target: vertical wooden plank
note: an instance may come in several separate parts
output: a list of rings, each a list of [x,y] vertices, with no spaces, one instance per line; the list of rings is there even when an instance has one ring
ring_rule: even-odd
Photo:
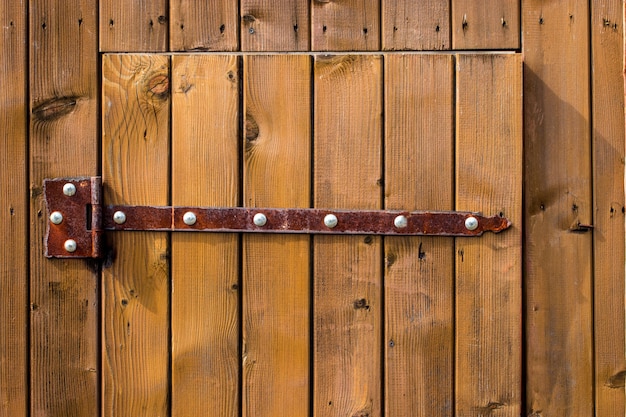
[[[456,241],[456,416],[490,415],[518,417],[521,413],[521,379],[522,245],[522,62],[521,55],[461,55],[457,57],[456,204],[457,209],[504,215],[512,222],[512,228],[499,235],[488,233],[477,239],[459,237]]]
[[[243,416],[309,416],[310,290],[310,237],[305,235],[278,236],[246,235],[243,240]],[[244,176],[244,205],[250,207],[310,207],[311,105],[311,58],[306,55],[244,56],[244,109],[245,113]]]
[[[102,341],[103,391],[102,410],[104,416],[133,415],[167,415],[168,406],[169,318],[169,279],[168,240],[166,234],[155,232],[116,233],[109,237],[113,251],[103,268],[102,297]],[[104,55],[103,60],[103,141],[102,150],[103,164],[104,200],[110,204],[167,205],[169,194],[169,58],[161,55]]]
[[[443,50],[450,49],[451,45],[450,18],[450,0],[424,0],[417,2],[410,0],[383,0],[382,7],[382,49],[387,50]]]
[[[381,238],[369,236],[315,236],[314,244],[314,416],[380,416],[382,372],[381,363],[382,323]],[[345,56],[316,56],[314,68],[314,206],[320,208],[381,209],[381,168],[382,60],[381,56]]]
[[[312,50],[317,51],[375,51],[380,49],[380,0],[348,0],[342,1],[312,0],[311,28],[312,34]]]
[[[494,0],[486,1],[464,0],[452,0],[452,49],[520,49],[520,0]]]
[[[28,100],[26,87],[28,70],[27,43],[27,7],[25,2],[7,1],[0,2],[0,24],[3,29],[0,33],[0,54],[3,58],[0,67],[0,83],[3,87],[0,93],[0,179],[0,234],[3,238],[0,246],[0,333],[0,416],[26,417],[28,408],[28,316],[28,209],[27,142],[28,138],[27,119]]]
[[[237,234],[175,233],[171,236],[172,257],[172,416],[237,416],[239,401],[239,353],[238,300],[239,274],[238,270],[239,240]],[[172,57],[172,204],[198,206],[237,206],[239,199],[239,80],[236,56],[223,56],[190,55]]]
[[[42,196],[43,178],[82,175],[95,175],[97,171],[98,140],[97,17],[97,2],[84,0],[68,1],[34,0],[29,3],[30,33],[30,96],[31,116],[29,149],[31,202],[30,207],[30,229],[31,387],[31,415],[36,416],[50,416],[69,415],[92,416],[98,414],[98,310],[97,289],[98,267],[94,261],[52,260],[44,258],[43,240],[48,219]]]
[[[385,415],[391,417],[414,415],[453,416],[454,358],[454,240],[447,238],[385,237]],[[453,130],[454,68],[452,55],[387,55],[385,61],[385,208],[403,210],[454,210],[454,141]]]
[[[308,51],[310,42],[309,0],[242,0],[241,5],[241,37],[242,51]]]
[[[522,3],[525,65],[524,78],[525,183],[525,282],[526,312],[527,412],[545,415],[576,416],[593,415],[593,396],[592,261],[592,234],[584,226],[592,223],[589,68],[589,10],[587,1],[573,0],[564,5],[536,0],[527,0]]]
[[[592,69],[592,110],[593,181],[594,197],[594,328],[595,350],[595,399],[597,416],[623,416],[626,405],[624,395],[624,376],[626,372],[624,305],[624,174],[624,93],[617,87],[623,85],[623,47],[622,0],[604,0],[591,3]]]
[[[170,50],[175,51],[237,51],[239,42],[238,37],[239,30],[238,19],[238,2],[230,0],[213,0],[209,2],[193,0],[170,0]]]
[[[100,22],[99,26],[100,48],[101,52],[149,52],[168,51],[168,33],[169,29],[167,0],[137,0],[133,1],[121,0],[100,0]]]

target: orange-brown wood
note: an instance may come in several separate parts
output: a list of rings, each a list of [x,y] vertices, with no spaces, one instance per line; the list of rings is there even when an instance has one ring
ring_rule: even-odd
[[[418,2],[411,0],[384,0],[381,5],[382,13],[381,19],[382,33],[382,49],[387,50],[441,50],[450,49],[451,43],[450,20],[450,0],[423,0]]]
[[[520,0],[490,0],[486,1],[464,0],[452,0],[452,49],[520,49]]]
[[[241,5],[241,50],[246,51],[308,51],[310,46],[310,33],[309,2],[305,0],[242,0]]]
[[[524,77],[525,230],[526,358],[527,369],[526,382],[527,414],[540,413],[544,415],[577,416],[592,415],[594,410],[593,387],[592,234],[584,226],[592,223],[592,191],[590,131],[589,40],[589,10],[587,1],[570,1],[567,8],[560,4],[527,0],[522,3],[525,68]]]
[[[52,260],[44,258],[43,242],[48,218],[42,196],[43,178],[82,175],[93,175],[97,173],[98,137],[97,23],[94,1],[68,1],[34,0],[29,3],[30,51],[29,83],[30,119],[29,155],[30,173],[30,389],[30,414],[34,416],[98,415],[98,309],[97,288],[98,266],[94,261]],[[11,65],[21,65],[10,61],[2,60]],[[4,180],[15,181],[12,175]],[[16,76],[12,83],[20,79]]]
[[[452,416],[454,400],[454,240],[449,238],[385,237],[385,376],[385,415],[392,417],[413,415]],[[401,210],[454,210],[454,147],[453,130],[454,68],[452,55],[386,55],[385,61],[385,208]]]
[[[170,50],[175,51],[234,51],[238,49],[238,35],[239,31],[238,14],[238,2],[231,0],[211,0],[210,2],[193,0],[170,0],[170,7],[169,29],[170,37]]]
[[[294,416],[307,416],[309,411],[310,373],[310,237],[305,235],[290,236],[245,235],[243,239],[243,394],[243,415],[252,417],[285,415]],[[311,126],[311,58],[306,55],[284,55],[280,56],[244,56],[244,205],[248,207],[310,207]]]
[[[312,0],[311,29],[311,49],[315,51],[375,51],[380,49],[380,0],[348,0],[342,1]]]
[[[455,415],[466,416],[480,415],[521,416],[521,386],[522,235],[522,55],[503,55],[457,55],[456,96],[456,210],[478,211],[487,214],[501,214],[512,222],[511,228],[500,234],[485,234],[480,239],[456,238],[456,400]]]
[[[167,51],[168,47],[169,20],[167,0],[139,0],[135,1],[119,0],[100,0],[99,23],[100,51],[105,52],[152,52]]]
[[[102,292],[102,412],[103,416],[134,415],[167,415],[169,396],[169,335],[170,327],[168,239],[165,233],[151,232],[116,233],[108,238],[113,249],[103,267]],[[160,55],[104,55],[103,60],[103,142],[102,146],[104,197],[107,204],[165,205],[169,204],[169,151],[170,105],[169,57]]]
[[[382,367],[381,363],[382,309],[382,246],[380,237],[364,236],[315,236],[314,241],[314,293],[313,297],[314,325],[314,415],[333,416],[377,416],[381,414]],[[382,58],[378,56],[346,56],[315,57],[314,75],[314,207],[329,208],[379,209],[382,205],[381,137],[382,133]]]
[[[0,85],[4,86],[0,92],[0,179],[0,235],[4,237],[0,243],[0,410],[2,416],[27,417],[28,401],[28,307],[28,181],[27,144],[28,134],[27,115],[28,105],[27,98],[28,56],[24,46],[27,41],[27,8],[24,3],[1,1],[0,6],[0,21],[3,29],[0,33],[0,54],[3,60],[0,66]]]
[[[624,305],[624,174],[624,93],[615,87],[623,81],[623,49],[622,0],[605,0],[592,2],[591,26],[593,83],[592,88],[592,140],[593,154],[594,228],[594,301],[595,412],[597,416],[623,416],[625,408],[624,383],[626,368]]]
[[[237,416],[239,408],[239,340],[238,299],[239,289],[239,237],[235,234],[175,233],[171,235],[172,270],[171,319],[172,347],[172,416]],[[239,201],[239,83],[237,58],[231,55],[185,55],[172,57],[172,204],[196,206],[236,206]]]

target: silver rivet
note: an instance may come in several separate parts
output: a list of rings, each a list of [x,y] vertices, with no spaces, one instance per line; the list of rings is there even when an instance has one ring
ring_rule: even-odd
[[[408,226],[408,221],[407,217],[403,215],[398,215],[394,220],[394,225],[395,227],[400,229],[405,228]]]
[[[478,221],[475,217],[471,216],[465,219],[465,228],[471,231],[476,230],[478,227]]]
[[[338,221],[337,217],[333,214],[329,214],[324,217],[324,224],[329,228],[333,228],[337,226],[338,222]]]
[[[77,247],[77,244],[75,240],[70,239],[66,241],[65,240],[64,247],[66,251],[71,253],[76,251]]]
[[[53,211],[50,216],[50,220],[53,224],[58,225],[63,222],[63,214],[58,211]]]
[[[125,223],[127,219],[125,213],[121,211],[116,211],[113,215],[113,219],[116,224],[123,224]]]
[[[254,215],[253,220],[254,224],[257,226],[263,226],[267,223],[267,219],[265,215],[262,213],[258,213]]]
[[[195,224],[197,219],[196,215],[192,212],[185,212],[183,216],[183,221],[185,224],[190,226]]]
[[[72,196],[75,195],[76,191],[76,187],[74,184],[70,183],[66,183],[63,187],[63,191],[64,195],[68,196]]]

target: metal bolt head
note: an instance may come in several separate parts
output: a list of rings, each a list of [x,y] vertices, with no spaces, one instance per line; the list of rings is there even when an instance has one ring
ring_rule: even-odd
[[[324,217],[324,224],[329,228],[333,228],[337,226],[338,222],[338,221],[337,217],[333,214],[329,214]]]
[[[197,220],[197,219],[196,215],[192,212],[185,212],[183,216],[183,221],[185,224],[190,226],[195,224]]]
[[[116,224],[123,224],[125,223],[127,219],[125,213],[121,211],[116,211],[113,215],[113,219]]]
[[[267,220],[266,216],[262,213],[258,213],[254,215],[253,220],[253,221],[255,225],[260,227],[264,226],[267,222]]]
[[[66,183],[63,187],[63,191],[64,195],[68,196],[72,196],[75,195],[76,191],[76,187],[74,184],[70,183]]]
[[[53,224],[58,225],[63,222],[63,215],[59,211],[55,211],[50,214],[50,220]]]
[[[397,228],[402,229],[407,227],[408,225],[408,221],[407,217],[403,215],[398,215],[394,220],[394,226]]]
[[[76,251],[77,247],[77,245],[76,241],[72,239],[68,239],[64,244],[64,247],[66,251],[72,253]]]
[[[471,216],[465,219],[465,225],[466,229],[472,231],[477,229],[478,227],[478,221],[475,217]]]

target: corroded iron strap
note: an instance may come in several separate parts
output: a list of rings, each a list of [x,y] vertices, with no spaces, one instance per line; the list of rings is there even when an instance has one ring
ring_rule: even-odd
[[[506,218],[498,216],[487,217],[475,212],[375,210],[341,210],[309,208],[176,207],[128,206],[103,206],[101,199],[101,177],[87,177],[44,180],[44,194],[49,216],[46,244],[46,256],[73,258],[102,256],[101,241],[103,231],[124,231],[250,232],[259,233],[341,234],[413,235],[473,237],[482,235],[486,231],[497,233],[509,227],[510,223]]]

